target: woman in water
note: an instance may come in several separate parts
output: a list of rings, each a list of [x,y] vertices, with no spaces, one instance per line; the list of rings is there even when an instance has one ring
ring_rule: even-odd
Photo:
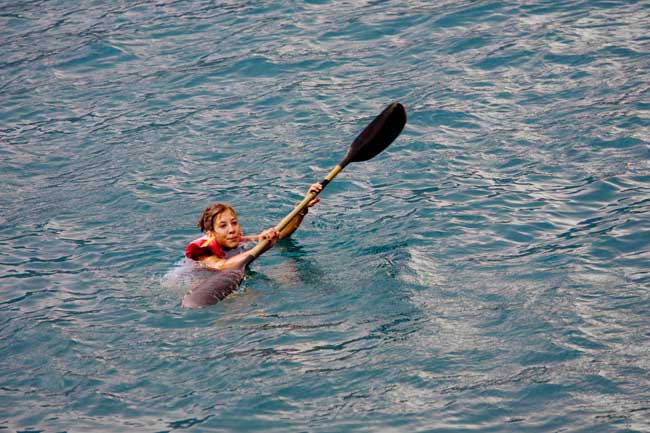
[[[208,269],[221,270],[237,266],[248,256],[245,243],[249,241],[259,242],[263,240],[270,240],[268,248],[272,247],[277,240],[288,237],[298,228],[309,208],[321,200],[316,197],[279,233],[273,227],[265,230],[259,234],[247,237],[243,236],[236,214],[233,208],[226,204],[216,203],[205,209],[197,225],[205,235],[189,243],[185,250],[185,256],[200,263]],[[309,193],[319,193],[323,187],[319,182],[309,187]]]

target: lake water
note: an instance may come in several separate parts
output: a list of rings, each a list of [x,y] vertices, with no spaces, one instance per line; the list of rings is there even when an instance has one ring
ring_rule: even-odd
[[[636,1],[345,1],[206,1],[0,1],[0,431],[19,432],[247,432],[649,432],[650,425],[650,4]],[[196,311],[180,308],[181,297],[197,277],[182,259],[185,244],[200,234],[194,225],[203,209],[214,200],[232,203],[247,234],[275,225],[302,196],[307,187],[332,169],[364,126],[391,101],[402,101],[409,114],[407,127],[391,147],[371,161],[348,166],[325,191],[299,231],[251,264],[240,290],[216,306]]]

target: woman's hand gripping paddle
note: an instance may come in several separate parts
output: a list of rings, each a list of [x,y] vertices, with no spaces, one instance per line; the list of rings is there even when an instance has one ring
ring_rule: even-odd
[[[404,128],[406,121],[406,112],[403,106],[398,101],[389,105],[355,138],[341,162],[331,170],[321,183],[324,189],[349,163],[369,160],[379,154],[393,142]],[[264,240],[259,243],[251,250],[245,260],[238,267],[216,272],[185,295],[182,301],[182,307],[196,308],[215,304],[236,290],[242,280],[246,266],[268,249],[270,241]],[[308,193],[300,203],[276,225],[275,229],[279,232],[319,194],[317,193]]]

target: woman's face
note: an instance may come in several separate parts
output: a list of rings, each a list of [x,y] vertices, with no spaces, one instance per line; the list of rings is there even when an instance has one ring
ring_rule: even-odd
[[[227,210],[215,216],[213,220],[213,228],[212,235],[220,246],[230,249],[235,248],[239,246],[241,235],[240,227],[235,213],[229,210]]]

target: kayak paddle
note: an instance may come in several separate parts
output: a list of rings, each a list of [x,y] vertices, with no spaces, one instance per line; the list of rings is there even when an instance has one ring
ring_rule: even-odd
[[[333,168],[321,182],[323,189],[351,162],[360,162],[370,160],[384,150],[394,141],[404,128],[406,121],[406,112],[402,104],[398,102],[393,102],[384,109],[354,140],[341,162]],[[243,277],[245,268],[265,251],[271,241],[263,240],[248,252],[248,256],[236,267],[216,272],[205,280],[194,287],[185,295],[182,301],[182,307],[197,308],[214,304],[223,299],[237,289]],[[281,232],[301,210],[302,211],[319,193],[307,193],[301,202],[274,227],[277,232]]]

